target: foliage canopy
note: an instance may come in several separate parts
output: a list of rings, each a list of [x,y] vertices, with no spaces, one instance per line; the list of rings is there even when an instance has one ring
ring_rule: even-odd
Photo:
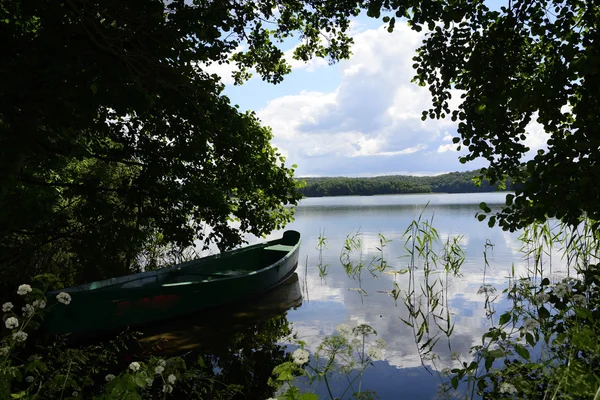
[[[498,190],[498,188],[490,185],[488,181],[483,181],[477,186],[473,179],[478,175],[477,171],[469,171],[465,172],[455,172],[434,176],[409,176],[399,175],[355,178],[337,177],[303,178],[305,185],[298,190],[307,197],[336,196],[359,195],[401,194],[410,193],[460,193],[489,192]],[[512,189],[510,182],[506,187]]]
[[[139,265],[140,259],[151,259],[159,245],[188,246],[195,240],[218,244],[223,250],[241,243],[244,232],[262,236],[291,220],[292,211],[284,206],[299,200],[292,168],[285,167],[283,157],[270,145],[271,131],[261,125],[253,112],[242,113],[222,94],[223,86],[216,75],[209,75],[202,66],[226,61],[229,54],[243,43],[246,47],[232,58],[238,64],[237,83],[247,80],[251,67],[267,81],[277,84],[290,69],[275,43],[300,30],[305,40],[296,50],[300,57],[321,56],[336,60],[347,55],[350,40],[344,33],[348,23],[336,21],[336,8],[323,8],[320,1],[297,2],[255,1],[150,1],[138,2],[75,0],[25,2],[10,0],[0,4],[0,150],[0,270],[3,275],[19,275],[26,268],[28,276],[50,268],[61,274],[92,265],[77,281],[121,274]],[[318,28],[328,26],[333,40],[323,42]],[[275,31],[263,21],[276,18]]]
[[[516,189],[515,196],[508,196],[505,208],[490,218],[490,226],[497,222],[504,228],[512,230],[549,217],[556,217],[572,224],[578,224],[583,213],[595,220],[600,220],[600,187],[598,183],[600,147],[599,123],[600,65],[600,4],[590,0],[512,0],[498,10],[490,9],[483,0],[414,1],[374,0],[363,3],[371,17],[382,18],[392,32],[396,17],[407,18],[414,31],[429,30],[414,59],[417,84],[428,87],[432,95],[432,108],[423,112],[423,119],[449,117],[458,122],[456,143],[469,151],[460,159],[463,163],[482,157],[489,162],[489,167],[482,169],[480,176],[495,184],[509,177],[524,184]],[[530,151],[525,141],[531,133],[527,126],[534,120],[548,133],[547,150],[540,150],[529,162],[523,157]],[[459,109],[451,110],[449,104],[453,88],[462,91]]]
[[[583,213],[596,220],[600,219],[597,152],[600,146],[598,131],[599,87],[598,25],[600,6],[587,0],[515,0],[498,10],[489,9],[484,1],[394,0],[345,1],[303,0],[130,2],[82,0],[24,2],[9,0],[0,5],[0,72],[0,260],[3,272],[20,270],[21,265],[33,266],[31,273],[40,273],[43,265],[71,269],[76,265],[97,265],[99,272],[90,278],[119,274],[135,267],[141,258],[151,259],[158,246],[168,243],[183,247],[198,239],[226,248],[241,243],[244,231],[260,235],[285,224],[292,217],[285,204],[295,204],[299,197],[292,173],[269,142],[272,135],[252,113],[241,113],[223,94],[218,76],[208,74],[203,66],[231,61],[237,64],[236,83],[242,83],[254,71],[267,81],[277,84],[290,69],[276,43],[299,32],[302,40],[295,50],[296,58],[327,57],[332,63],[348,56],[351,39],[347,35],[350,19],[364,9],[370,17],[382,18],[392,32],[397,20],[407,20],[414,31],[429,30],[415,58],[416,83],[430,87],[432,106],[422,118],[451,118],[459,123],[455,142],[469,150],[462,159],[463,163],[483,156],[491,164],[480,172],[493,186],[509,177],[518,185],[515,196],[508,196],[506,207],[489,220],[511,230],[548,216],[576,224]],[[535,119],[549,135],[547,151],[539,151],[531,161],[524,161],[528,124]],[[458,110],[451,110],[448,103],[455,88],[463,92]]]

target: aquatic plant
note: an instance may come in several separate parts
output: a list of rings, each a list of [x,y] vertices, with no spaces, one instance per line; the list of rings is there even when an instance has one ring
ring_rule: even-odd
[[[323,251],[327,249],[327,239],[324,235],[324,232],[320,231],[319,233],[317,246],[316,247],[319,253],[318,257],[319,263],[318,261],[317,267],[319,271],[319,275],[321,279],[325,278],[328,273],[329,264],[323,264]]]
[[[362,390],[362,378],[364,371],[376,361],[382,359],[386,343],[382,339],[370,340],[378,334],[372,327],[366,324],[362,324],[352,327],[346,324],[341,324],[336,327],[336,333],[322,338],[311,356],[307,349],[306,341],[296,339],[294,343],[300,347],[291,354],[292,360],[283,363],[274,368],[273,377],[270,381],[272,386],[278,389],[277,400],[315,400],[320,397],[314,393],[301,392],[299,379],[304,378],[310,388],[319,384],[325,385],[327,396],[330,400],[345,399],[347,395],[361,399],[371,399],[376,398],[374,392]],[[339,393],[334,393],[331,382],[336,379],[345,379],[346,383]]]
[[[548,398],[553,399],[600,398],[600,384],[597,379],[600,374],[600,347],[597,338],[600,327],[600,269],[597,262],[599,244],[597,231],[590,228],[595,222],[583,219],[581,225],[576,228],[552,221],[527,227],[520,237],[523,252],[530,263],[526,276],[516,276],[513,268],[509,285],[503,292],[513,305],[497,318],[491,318],[491,328],[483,335],[481,344],[471,347],[472,360],[458,360],[460,365],[450,371],[450,386],[456,390],[462,380],[468,386],[464,398]],[[568,274],[567,278],[557,279],[550,272],[552,267],[551,260],[556,252],[567,260]],[[571,276],[571,268],[576,275]]]

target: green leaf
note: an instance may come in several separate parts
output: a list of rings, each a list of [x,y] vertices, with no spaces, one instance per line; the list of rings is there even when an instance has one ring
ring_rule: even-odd
[[[492,366],[495,359],[494,357],[489,356],[485,358],[485,367],[486,371],[490,371],[489,370]]]
[[[302,393],[298,398],[298,400],[318,400],[318,395],[311,393]]]
[[[541,287],[550,285],[550,280],[548,278],[544,278],[541,282]]]
[[[488,352],[488,356],[490,357],[497,358],[501,358],[505,356],[505,352],[503,350],[499,349],[494,349],[496,350],[491,350]]]
[[[459,381],[457,376],[454,376],[451,380],[452,387],[456,390],[458,387],[458,385]]]
[[[502,325],[506,324],[507,323],[511,320],[511,313],[510,311],[501,315],[499,320],[499,324]]]
[[[509,206],[513,204],[514,194],[507,194],[505,203]]]
[[[518,343],[516,344],[515,345],[515,350],[519,356],[528,361],[530,360],[530,354],[528,350],[522,345]]]
[[[277,380],[282,381],[290,381],[293,379],[293,375],[291,371],[292,370],[286,369],[281,371],[277,377]]]
[[[135,383],[138,387],[145,388],[147,384],[146,379],[147,379],[147,375],[144,373],[137,373],[135,377]]]
[[[487,382],[483,379],[479,379],[477,382],[477,386],[480,391],[483,391],[488,386]]]
[[[538,315],[542,318],[549,318],[550,316],[550,314],[548,310],[543,306],[541,306],[538,310]]]

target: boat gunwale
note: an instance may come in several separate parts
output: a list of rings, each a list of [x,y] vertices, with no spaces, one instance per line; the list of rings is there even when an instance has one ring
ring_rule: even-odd
[[[156,277],[170,273],[182,271],[182,268],[191,267],[193,264],[204,263],[215,259],[234,256],[241,253],[263,249],[283,240],[283,235],[281,238],[236,249],[223,253],[214,254],[204,257],[175,264],[153,271],[147,271],[115,278],[111,278],[99,281],[95,281],[76,286],[51,291],[46,294],[51,296],[62,292],[82,294],[87,293],[102,293],[119,292],[125,290],[129,293],[150,289],[143,286],[124,289],[113,287],[141,279],[152,277]],[[293,253],[297,251],[301,243],[301,239],[298,235],[298,240],[288,252],[276,261],[262,268],[250,271],[241,275],[233,276],[222,276],[208,281],[204,280],[192,281],[185,287],[190,287],[199,284],[209,284],[215,282],[221,282],[233,279],[239,279],[264,272],[287,260]],[[88,288],[81,288],[81,286],[90,286],[95,283],[99,283],[109,281],[112,279],[121,279],[136,276],[136,278],[118,282],[92,289]],[[163,290],[169,287],[162,284],[153,287],[153,289]],[[298,232],[293,230],[285,231],[286,232]],[[191,265],[184,266],[186,263]]]

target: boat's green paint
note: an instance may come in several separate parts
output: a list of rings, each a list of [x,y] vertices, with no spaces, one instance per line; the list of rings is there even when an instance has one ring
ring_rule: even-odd
[[[267,291],[282,282],[293,273],[297,266],[300,241],[300,234],[295,231],[286,231],[280,239],[194,260],[155,271],[146,272],[85,284],[48,293],[49,306],[45,321],[48,331],[55,334],[64,333],[87,333],[118,329],[127,326],[133,326],[171,318],[207,308],[229,303]],[[69,305],[56,303],[56,295],[60,292],[68,292],[73,299]]]

